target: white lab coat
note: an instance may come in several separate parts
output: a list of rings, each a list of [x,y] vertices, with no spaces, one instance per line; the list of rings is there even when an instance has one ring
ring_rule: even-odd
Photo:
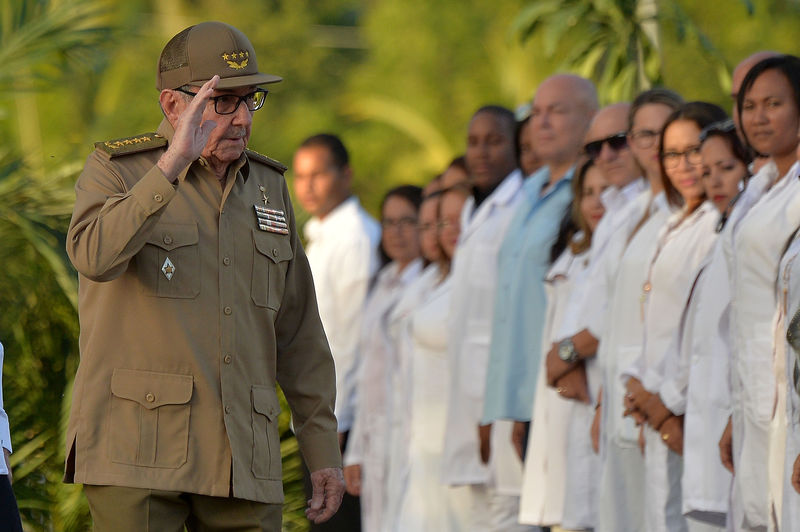
[[[357,375],[355,399],[355,420],[351,429],[344,459],[345,465],[361,464],[362,468],[362,491],[361,502],[362,526],[366,532],[380,532],[386,501],[385,490],[389,444],[386,438],[388,434],[391,368],[394,346],[388,334],[388,316],[405,288],[418,277],[422,269],[422,260],[416,259],[400,272],[397,263],[390,263],[380,271],[367,299],[363,312],[362,327],[354,370]]]
[[[641,217],[643,213],[641,204],[637,205],[636,200],[646,193],[646,179],[638,178],[621,189],[610,187],[602,193],[601,200],[606,210],[592,237],[588,271],[583,275],[585,279],[580,290],[575,290],[570,294],[569,308],[555,336],[557,340],[573,336],[585,328],[599,339],[603,333],[609,298],[609,280],[613,280],[624,246],[621,241],[620,234],[627,236]]]
[[[681,487],[683,500],[682,509],[684,515],[698,521],[721,527],[725,525],[729,505],[732,476],[721,463],[718,443],[730,415],[730,393],[728,381],[730,349],[727,331],[718,330],[721,318],[729,304],[730,298],[727,269],[721,239],[731,226],[727,223],[697,278],[691,299],[686,309],[681,344],[681,357],[688,370],[688,380],[685,392],[684,445],[684,465]]]
[[[566,491],[568,430],[576,402],[562,398],[555,390],[546,384],[545,357],[541,357],[524,469],[519,518],[521,523],[542,526],[554,526],[562,523]],[[589,250],[576,256],[568,247],[552,265],[545,278],[545,289],[547,296],[547,308],[542,338],[542,352],[546,353],[555,339],[577,279],[588,267]]]
[[[800,395],[796,389],[795,374],[798,370],[798,355],[786,340],[787,329],[793,317],[800,308],[800,237],[796,236],[781,261],[778,280],[779,294],[779,318],[776,328],[776,370],[783,369],[783,376],[776,375],[782,384],[782,401],[778,401],[773,425],[780,425],[773,435],[777,437],[782,430],[785,434],[784,444],[785,449],[780,458],[782,498],[776,512],[780,520],[780,531],[792,531],[800,528],[800,497],[791,484],[791,477],[794,463],[800,452]],[[783,364],[778,358],[782,356]]]
[[[711,202],[705,202],[689,215],[683,210],[673,215],[661,230],[655,252],[647,267],[646,278],[651,290],[644,292],[644,324],[642,353],[622,375],[623,383],[631,376],[639,379],[648,391],[659,394],[666,407],[679,416],[685,409],[679,368],[680,354],[678,343],[680,322],[699,269],[717,238],[715,228],[720,214]],[[645,433],[647,444],[645,452],[645,528],[650,532],[661,532],[687,530],[687,525],[681,511],[680,479],[682,474],[682,458],[667,448],[657,431],[647,427]]]
[[[388,408],[389,415],[387,440],[389,444],[386,485],[386,505],[384,515],[384,530],[395,530],[399,519],[401,502],[408,487],[409,463],[409,444],[411,429],[412,387],[412,374],[413,344],[411,336],[411,321],[414,311],[420,308],[442,279],[439,266],[431,263],[415,281],[408,285],[398,302],[391,311],[389,318],[389,334],[394,348],[392,353],[395,358],[391,361],[389,390],[391,402]]]
[[[339,432],[349,431],[354,417],[354,393],[357,376],[354,365],[361,328],[362,313],[370,281],[379,267],[378,247],[380,239],[380,225],[361,208],[357,198],[353,196],[344,201],[323,219],[313,218],[306,223],[304,232],[308,241],[306,252],[312,273],[320,316],[332,353],[336,370],[336,385],[337,395],[335,409]]]
[[[656,247],[657,236],[671,212],[662,192],[653,198],[648,190],[635,200],[628,223],[617,234],[612,243],[616,249],[609,252],[608,259],[619,256],[618,268],[606,269],[613,278],[607,282],[609,293],[608,319],[605,325],[598,352],[598,360],[603,371],[602,428],[601,450],[602,455],[596,531],[601,532],[638,532],[643,530],[644,478],[644,461],[638,448],[638,429],[631,418],[622,418],[625,388],[620,377],[621,371],[628,366],[641,354],[643,330],[641,296],[648,265]],[[640,221],[648,211],[650,217],[637,229]]]
[[[467,517],[470,511],[469,489],[465,486],[453,487],[442,484],[440,476],[442,449],[444,441],[446,403],[448,395],[447,332],[447,319],[450,312],[451,281],[449,277],[436,284],[410,316],[410,333],[412,345],[409,422],[408,455],[408,473],[407,484],[401,496],[400,509],[396,527],[390,529],[399,532],[407,531],[454,532],[468,530]]]
[[[513,527],[516,520],[522,473],[522,465],[511,445],[510,438],[512,422],[500,421],[493,424],[491,443],[491,457],[488,464],[483,464],[480,459],[477,428],[482,414],[497,277],[497,254],[508,226],[521,199],[520,190],[522,183],[521,171],[515,169],[476,210],[473,198],[467,200],[461,215],[461,232],[451,271],[452,282],[451,313],[448,328],[448,358],[450,385],[442,466],[442,480],[449,485],[474,485],[473,496],[477,498],[473,506],[472,526]]]
[[[731,301],[730,324],[732,352],[731,371],[734,441],[734,463],[735,469],[731,524],[734,530],[750,530],[768,526],[770,511],[769,477],[768,473],[769,431],[776,400],[773,364],[773,321],[776,307],[775,286],[780,258],[790,237],[800,222],[800,181],[796,178],[798,164],[793,165],[787,176],[776,183],[777,172],[774,163],[767,163],[759,173],[768,176],[757,183],[775,183],[740,219],[733,229],[732,239],[723,240],[731,285]]]

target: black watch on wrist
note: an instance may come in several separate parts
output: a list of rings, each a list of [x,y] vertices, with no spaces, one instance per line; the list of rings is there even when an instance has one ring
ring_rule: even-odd
[[[579,358],[578,352],[576,350],[571,338],[567,338],[558,343],[558,355],[561,360],[565,362],[570,364],[576,362]]]

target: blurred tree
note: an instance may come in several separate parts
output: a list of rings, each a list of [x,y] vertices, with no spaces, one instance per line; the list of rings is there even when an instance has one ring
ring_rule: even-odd
[[[720,86],[726,86],[729,81],[728,69],[722,54],[677,1],[637,0],[538,0],[529,2],[514,21],[513,30],[524,41],[539,31],[543,37],[543,52],[547,57],[560,56],[559,66],[595,81],[602,103],[630,100],[640,91],[664,83],[664,69],[661,27],[664,23],[669,22],[678,41],[683,42],[688,39],[712,61]],[[753,6],[750,0],[740,0],[748,13],[752,13]]]

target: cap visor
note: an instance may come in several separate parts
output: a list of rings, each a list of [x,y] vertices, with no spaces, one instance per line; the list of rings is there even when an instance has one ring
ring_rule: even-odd
[[[250,75],[231,77],[221,78],[217,86],[217,89],[225,89],[249,86],[267,84],[281,82],[283,77],[267,74],[258,73]],[[207,80],[197,80],[189,82],[190,85],[197,86],[203,85]]]

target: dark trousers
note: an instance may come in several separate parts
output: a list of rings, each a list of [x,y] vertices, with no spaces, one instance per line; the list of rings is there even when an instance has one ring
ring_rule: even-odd
[[[319,525],[311,523],[310,532],[361,532],[360,498],[345,493],[340,507],[336,514],[328,521]],[[313,490],[310,479],[310,473],[304,461],[303,462],[303,469],[305,489],[307,500],[311,499]],[[345,433],[341,450],[343,456],[347,445],[347,439],[348,433]]]
[[[1,530],[9,532],[23,532],[17,504],[11,485],[7,475],[0,475],[0,518]]]

